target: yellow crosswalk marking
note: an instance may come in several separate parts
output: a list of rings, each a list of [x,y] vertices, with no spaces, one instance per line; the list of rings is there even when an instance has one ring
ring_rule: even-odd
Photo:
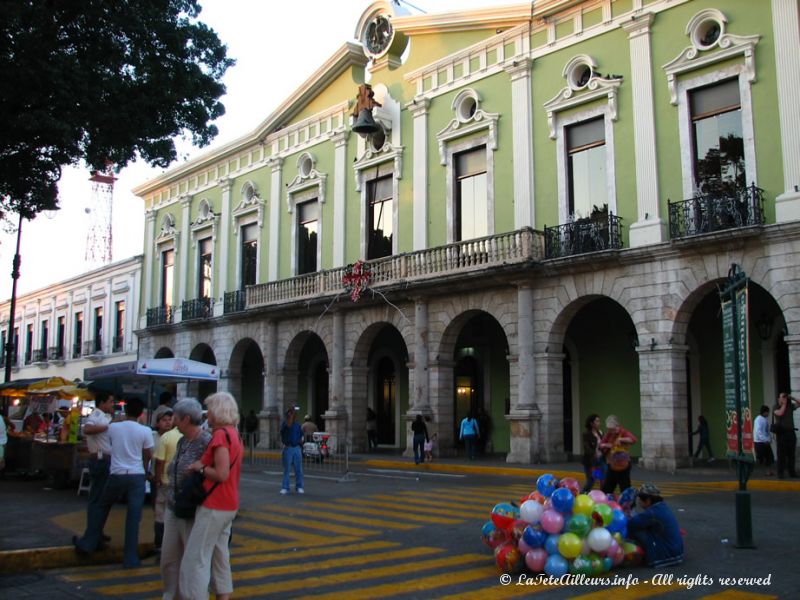
[[[325,517],[323,513],[317,513],[315,520],[306,520],[298,519],[292,520],[293,527],[313,529],[315,531],[323,531],[345,535],[354,536],[371,536],[382,532],[378,529],[367,529],[351,527],[330,523]],[[275,516],[250,512],[245,517],[250,520],[274,522]],[[280,520],[285,523],[288,519],[286,513],[282,514],[277,509],[272,515],[279,515]],[[237,521],[237,527],[240,525],[241,521]]]
[[[401,506],[403,515],[414,514],[418,512],[427,515],[442,515],[446,517],[462,517],[459,520],[480,518],[478,511],[468,511],[453,509],[429,507],[415,506],[413,502],[405,502],[400,506],[395,498],[394,500],[391,496],[384,497],[387,501],[381,501],[380,496],[371,496],[367,498],[357,499],[349,499],[348,503],[365,506],[373,506],[398,509],[397,508]],[[412,514],[408,511],[416,511]]]
[[[324,509],[339,511],[349,513],[355,513],[359,515],[370,515],[395,520],[399,517],[405,520],[410,521],[427,524],[456,524],[462,521],[458,519],[444,518],[400,513],[396,504],[392,510],[381,510],[358,506],[350,506],[344,503],[350,503],[349,499],[334,503],[310,502],[305,503],[310,506],[315,506]]]
[[[354,520],[352,516],[329,512],[307,509],[294,506],[288,509],[276,506],[266,505],[258,507],[255,511],[244,511],[244,516],[250,516],[259,514],[259,512],[267,512],[280,515],[284,518],[288,516],[304,516],[316,519],[323,519],[327,521],[335,521],[348,524],[352,524]],[[407,530],[419,527],[412,524],[380,521],[380,529],[388,529]]]

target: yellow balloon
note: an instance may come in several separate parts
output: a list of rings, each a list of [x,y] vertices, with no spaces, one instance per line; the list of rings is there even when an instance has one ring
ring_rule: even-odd
[[[580,494],[575,498],[573,506],[573,514],[581,514],[591,518],[591,516],[594,506],[594,502],[591,497],[586,494]]]
[[[560,536],[558,543],[558,549],[560,554],[567,559],[571,559],[577,557],[581,552],[583,544],[581,539],[575,533],[568,532]]]

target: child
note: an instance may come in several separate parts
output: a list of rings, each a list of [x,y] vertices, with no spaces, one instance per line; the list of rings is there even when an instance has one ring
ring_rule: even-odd
[[[429,439],[429,440],[424,443],[424,447],[425,461],[428,462],[432,462],[433,458],[433,453],[434,443],[437,438],[438,433],[433,433]]]

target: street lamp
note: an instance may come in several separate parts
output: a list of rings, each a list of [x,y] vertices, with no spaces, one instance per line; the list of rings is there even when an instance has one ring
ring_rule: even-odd
[[[9,326],[5,351],[6,349],[5,373],[4,382],[8,383],[11,379],[12,360],[16,353],[17,337],[15,334],[15,318],[16,300],[17,282],[19,278],[21,261],[20,250],[21,231],[23,219],[21,211],[19,217],[19,223],[17,233],[15,254],[12,263],[12,289],[10,303]]]

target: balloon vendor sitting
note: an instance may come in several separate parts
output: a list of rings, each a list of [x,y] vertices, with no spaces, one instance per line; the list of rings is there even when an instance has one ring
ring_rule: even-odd
[[[638,491],[638,505],[642,510],[630,518],[628,522],[628,535],[642,547],[646,555],[646,564],[655,568],[680,564],[683,560],[684,547],[680,528],[674,514],[664,501],[658,488],[653,484],[648,483],[641,486]]]

